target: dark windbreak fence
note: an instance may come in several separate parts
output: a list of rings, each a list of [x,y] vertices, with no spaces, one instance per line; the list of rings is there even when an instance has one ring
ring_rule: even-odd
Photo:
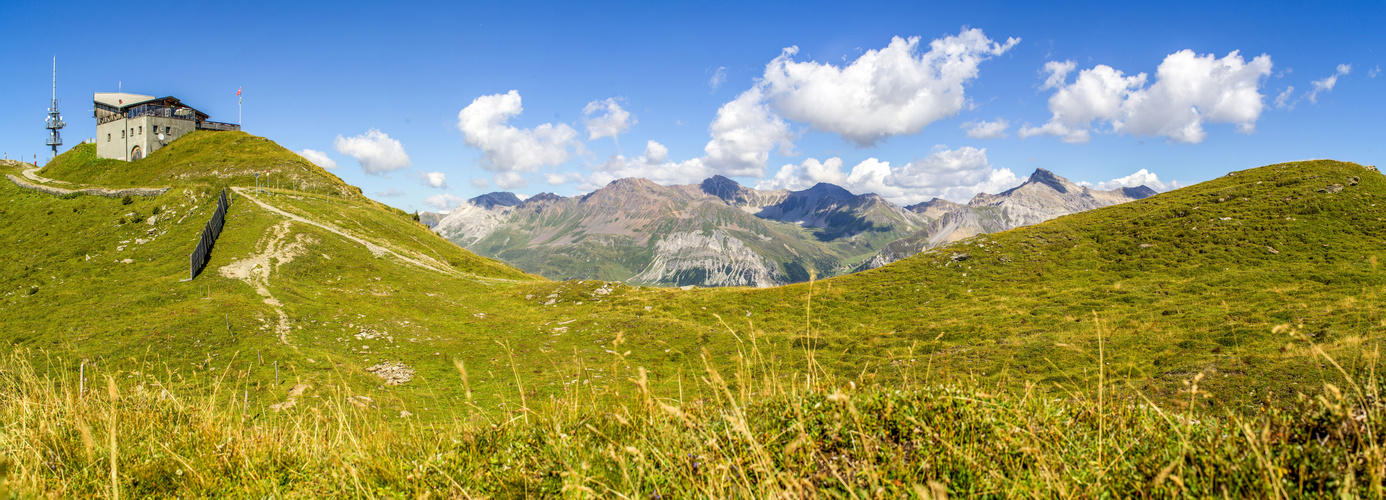
[[[219,196],[217,209],[202,232],[199,242],[194,250],[190,255],[190,276],[188,280],[195,278],[201,271],[209,259],[210,253],[224,225],[226,211],[229,207],[229,201],[226,190],[224,188]]]

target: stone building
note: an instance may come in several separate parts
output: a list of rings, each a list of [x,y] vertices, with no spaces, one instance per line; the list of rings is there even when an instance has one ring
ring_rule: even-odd
[[[102,158],[130,161],[138,160],[178,138],[195,130],[240,130],[240,125],[208,121],[207,114],[185,105],[178,99],[172,96],[157,98],[152,96],[124,93],[94,93],[94,116],[97,121],[97,155]]]

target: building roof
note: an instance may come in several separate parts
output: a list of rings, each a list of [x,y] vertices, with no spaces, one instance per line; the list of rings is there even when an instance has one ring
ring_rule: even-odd
[[[140,103],[155,99],[154,96],[125,93],[94,93],[94,102],[106,105],[115,108],[123,108]]]
[[[126,93],[94,93],[94,105],[98,108],[106,107],[108,112],[123,113],[133,107],[146,104],[176,108],[185,108],[192,111],[198,121],[206,120],[209,116],[205,113],[182,103],[178,98],[171,96],[156,98],[152,96]]]

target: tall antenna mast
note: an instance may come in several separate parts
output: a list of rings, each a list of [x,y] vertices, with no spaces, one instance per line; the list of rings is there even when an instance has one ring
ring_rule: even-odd
[[[65,127],[64,123],[58,109],[59,100],[56,96],[56,57],[53,58],[53,89],[51,106],[49,109],[46,128],[50,131],[46,144],[52,148],[53,157],[56,157],[58,153],[58,147],[62,145],[62,141],[59,130]]]

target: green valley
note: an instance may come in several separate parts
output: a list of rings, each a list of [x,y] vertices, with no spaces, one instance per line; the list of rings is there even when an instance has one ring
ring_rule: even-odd
[[[452,496],[894,497],[1099,495],[1208,496],[1233,489],[1235,496],[1370,494],[1384,484],[1376,368],[1386,317],[1381,260],[1386,258],[1386,179],[1373,167],[1327,160],[1286,163],[1233,172],[1212,181],[1002,232],[972,236],[863,272],[821,279],[815,274],[861,262],[792,242],[785,232],[814,230],[760,219],[733,206],[700,216],[717,222],[701,234],[741,231],[771,251],[802,257],[802,271],[807,282],[768,288],[662,288],[588,279],[552,281],[462,249],[404,212],[361,197],[361,191],[268,140],[239,132],[196,132],[134,163],[97,159],[88,145],[75,147],[35,173],[54,187],[169,187],[161,196],[56,196],[0,181],[0,318],[0,336],[14,351],[0,366],[0,446],[16,491],[69,496],[185,494],[189,496]],[[534,213],[525,238],[553,228],[600,225],[564,210],[562,203],[631,204],[627,191],[673,188],[625,179],[582,200],[560,201]],[[234,195],[225,226],[202,273],[189,282],[188,256],[223,187]],[[592,246],[545,265],[574,269],[609,245],[592,229]],[[479,241],[504,257],[506,241],[523,237],[500,230]],[[256,189],[255,171],[284,183]],[[8,163],[3,172],[22,180],[26,164]],[[905,233],[867,242],[877,250]],[[648,255],[604,255],[609,259],[654,259]],[[307,471],[292,477],[275,463]],[[629,277],[590,270],[572,274]]]

